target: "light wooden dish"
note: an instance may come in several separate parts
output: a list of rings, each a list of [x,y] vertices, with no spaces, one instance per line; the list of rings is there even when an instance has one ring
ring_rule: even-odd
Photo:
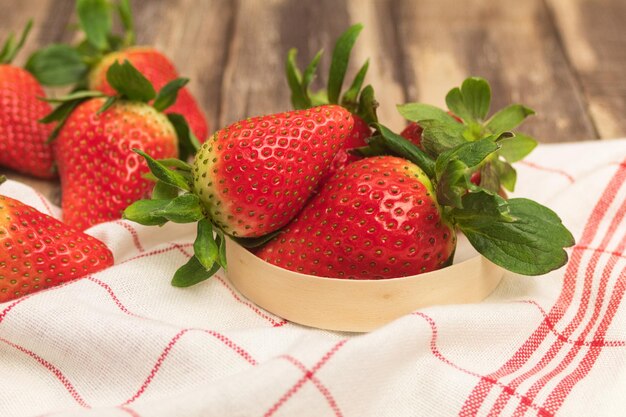
[[[271,313],[296,323],[318,328],[343,331],[360,332],[370,331],[417,309],[434,305],[480,302],[494,290],[503,276],[503,270],[483,257],[464,248],[462,256],[456,256],[460,261],[441,270],[408,277],[382,280],[351,280],[324,278],[289,271],[265,262],[230,240],[227,246],[228,277],[235,287],[248,299]]]

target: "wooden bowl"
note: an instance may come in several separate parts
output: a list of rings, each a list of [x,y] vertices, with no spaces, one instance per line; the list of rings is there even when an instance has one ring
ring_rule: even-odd
[[[230,240],[227,245],[228,278],[239,291],[252,302],[272,313],[293,322],[313,327],[340,331],[361,332],[370,331],[417,309],[433,305],[471,303],[480,302],[496,288],[504,273],[501,268],[464,246],[457,256],[457,263],[437,271],[407,277],[381,280],[350,280],[320,277],[293,272],[265,262],[234,242]]]

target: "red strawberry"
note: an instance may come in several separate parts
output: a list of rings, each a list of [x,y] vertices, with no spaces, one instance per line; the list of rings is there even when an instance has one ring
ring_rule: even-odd
[[[128,61],[134,66],[159,90],[179,76],[174,64],[163,54],[152,47],[144,46],[134,46],[135,40],[133,19],[128,1],[116,2],[106,0],[97,2],[89,1],[76,1],[78,22],[86,38],[76,46],[57,44],[38,50],[29,60],[28,66],[43,84],[52,86],[74,84],[81,89],[87,88],[104,92],[108,95],[116,95],[115,90],[106,78],[107,71],[113,63]],[[193,132],[200,142],[204,142],[208,136],[208,127],[206,118],[197,102],[187,89],[183,88],[179,92],[176,102],[165,113],[176,113],[184,116]],[[113,32],[111,24],[115,10],[119,12],[120,24],[125,31],[122,36]],[[54,71],[50,71],[50,65],[54,63]]]
[[[89,77],[89,89],[101,91],[108,95],[116,95],[115,91],[107,81],[106,74],[111,65],[115,62],[123,63],[126,59],[153,84],[154,88],[158,90],[162,88],[169,82],[179,77],[173,63],[164,55],[153,48],[147,47],[132,47],[108,54],[91,70]],[[206,119],[198,104],[187,88],[182,88],[179,92],[176,102],[166,110],[166,113],[177,113],[184,116],[193,132],[200,142],[204,142],[208,135],[208,127]]]
[[[120,218],[124,209],[130,204],[147,195],[152,183],[141,176],[149,171],[140,156],[132,152],[132,148],[139,148],[149,152],[157,158],[177,157],[177,137],[173,126],[165,116],[147,104],[139,102],[123,101],[116,103],[103,113],[97,114],[105,102],[105,98],[95,98],[80,104],[67,120],[55,142],[55,150],[62,189],[62,204],[64,221],[79,230],[83,230],[95,224]]]
[[[30,23],[26,28],[18,45],[13,45],[13,37],[9,39],[0,53],[0,165],[28,174],[42,178],[54,178],[52,151],[47,141],[53,127],[37,123],[44,116],[51,111],[50,105],[40,100],[45,94],[37,80],[25,70],[9,64],[18,51],[30,28]]]
[[[421,141],[423,129],[417,122],[411,122],[401,131],[400,135],[406,139],[410,141],[421,148]]]
[[[456,241],[454,230],[441,216],[441,209],[436,201],[430,180],[419,167],[403,159],[390,156],[380,156],[366,159],[350,164],[326,183],[320,191],[281,233],[257,252],[258,256],[275,265],[298,272],[328,277],[355,279],[379,279],[405,276],[435,270],[450,262]]]
[[[353,115],[354,125],[351,132],[347,137],[343,147],[338,151],[333,160],[329,171],[320,183],[322,184],[332,177],[339,170],[352,162],[359,160],[360,157],[349,152],[350,149],[361,147],[366,145],[366,139],[372,136],[372,131],[368,124],[360,117],[354,114]]]
[[[148,172],[148,167],[132,149],[143,149],[158,158],[174,158],[178,156],[178,146],[183,151],[191,146],[183,132],[188,130],[182,126],[184,120],[162,113],[175,99],[178,88],[183,87],[187,80],[178,79],[170,83],[157,94],[148,80],[127,61],[123,64],[113,63],[107,75],[118,92],[117,96],[107,98],[101,92],[79,92],[60,100],[63,104],[45,119],[61,121],[55,144],[55,151],[62,188],[62,203],[64,220],[80,230],[102,222],[120,218],[124,209],[130,204],[148,194],[151,183],[142,176]],[[146,104],[153,101],[153,106]]]
[[[2,249],[0,253],[0,303],[4,303],[24,295],[61,284],[101,270],[113,265],[113,257],[110,251],[102,242],[28,206],[14,199],[0,195],[0,245]]]
[[[248,119],[234,124],[215,133],[201,148],[195,158],[193,173],[194,191],[204,203],[214,223],[231,235],[243,237],[262,236],[285,225],[299,212],[329,169],[334,156],[343,145],[353,126],[352,114],[340,106],[326,105],[307,110],[300,110]]]

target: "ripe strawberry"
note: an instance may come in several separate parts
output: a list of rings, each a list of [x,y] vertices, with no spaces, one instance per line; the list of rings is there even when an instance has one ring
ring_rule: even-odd
[[[52,150],[47,141],[53,128],[37,122],[51,110],[50,105],[40,100],[45,94],[37,80],[25,70],[9,64],[12,60],[24,41],[31,26],[30,22],[22,34],[20,42],[15,46],[12,35],[0,52],[0,165],[31,175],[43,178],[54,178]]]
[[[400,135],[406,139],[410,141],[421,148],[421,143],[423,128],[416,122],[411,122],[401,131]]]
[[[353,126],[353,119],[350,113],[342,107],[334,105],[327,105],[305,110],[298,110],[274,115],[257,117],[238,122],[215,133],[201,148],[196,156],[193,171],[193,189],[204,203],[214,223],[231,235],[243,237],[262,236],[287,224],[304,205],[321,179],[327,172],[336,153],[343,145]]]
[[[59,100],[63,103],[47,117],[45,121],[60,120],[59,129],[55,144],[55,152],[62,189],[62,202],[64,221],[81,230],[102,222],[120,218],[124,209],[130,204],[147,195],[151,182],[142,176],[148,173],[148,168],[140,157],[131,150],[136,148],[145,150],[158,158],[174,158],[178,156],[178,146],[181,145],[181,153],[186,144],[184,132],[188,131],[175,116],[161,113],[170,104],[174,102],[178,89],[186,83],[185,79],[176,80],[168,84],[157,94],[147,79],[127,61],[123,64],[115,63],[109,68],[107,77],[117,90],[118,96],[109,98],[98,92],[78,92]]]
[[[130,204],[148,194],[152,183],[141,176],[148,172],[147,166],[139,156],[132,152],[132,148],[139,148],[149,152],[157,158],[177,157],[177,137],[174,127],[164,115],[145,103],[126,101],[116,103],[103,113],[97,114],[105,102],[105,98],[95,98],[80,104],[67,119],[56,140],[55,150],[62,189],[63,220],[77,229],[82,230],[99,223],[120,218],[124,209]]]
[[[320,191],[282,232],[257,252],[258,256],[271,263],[294,271],[327,277],[354,279],[378,279],[400,277],[435,270],[447,264],[454,250],[456,241],[454,228],[442,218],[441,210],[435,199],[431,181],[419,167],[403,159],[390,156],[381,156],[366,159],[350,164],[328,181]]]
[[[292,104],[295,109],[302,109],[309,108],[323,104],[338,104],[346,108],[353,114],[354,122],[354,128],[333,161],[329,173],[321,182],[322,184],[344,166],[361,158],[349,152],[352,149],[366,146],[366,140],[372,136],[372,130],[368,125],[377,121],[375,109],[378,105],[375,100],[373,88],[369,85],[361,90],[362,85],[369,66],[369,61],[365,62],[355,77],[349,89],[342,94],[341,91],[347,68],[352,48],[363,26],[356,23],[340,36],[336,43],[331,62],[327,89],[315,92],[310,90],[310,86],[315,76],[322,51],[318,53],[302,74],[297,67],[296,60],[297,50],[293,49],[289,51],[286,64],[287,79],[292,93],[291,98]]]
[[[0,195],[0,245],[2,249],[0,253],[0,304],[16,298],[67,282],[104,269],[113,265],[113,257],[110,251],[102,242],[24,204],[11,198]]]
[[[179,76],[174,64],[163,54],[150,46],[135,46],[134,26],[129,1],[122,0],[114,4],[110,1],[77,0],[76,5],[79,24],[85,35],[85,40],[76,46],[57,44],[41,49],[31,56],[27,65],[43,84],[53,86],[75,84],[80,90],[87,89],[101,91],[108,95],[116,95],[115,91],[106,78],[107,71],[113,63],[128,61],[134,66],[159,90]],[[202,110],[187,88],[181,89],[175,102],[166,112],[180,114],[185,117],[192,131],[201,143],[208,138],[208,124]],[[119,12],[120,22],[125,31],[122,37],[113,32],[111,24],[114,10]],[[49,71],[52,66],[55,71]]]
[[[127,60],[136,68],[153,84],[154,88],[158,90],[162,88],[169,82],[179,77],[178,73],[173,64],[167,57],[152,47],[132,47],[108,54],[92,69],[89,75],[89,89],[100,91],[108,95],[116,95],[115,91],[107,81],[106,74],[111,65],[115,62],[123,62]],[[200,142],[204,142],[208,135],[208,127],[206,119],[196,101],[187,88],[182,88],[179,92],[176,102],[165,111],[165,113],[177,113],[184,116],[193,132]]]

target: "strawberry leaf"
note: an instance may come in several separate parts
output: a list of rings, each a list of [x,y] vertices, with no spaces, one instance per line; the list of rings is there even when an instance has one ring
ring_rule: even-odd
[[[209,219],[203,218],[197,223],[197,235],[193,246],[195,256],[202,265],[208,270],[212,268],[218,259],[219,255],[219,249],[213,234],[213,226]]]
[[[472,121],[481,121],[488,115],[491,98],[491,91],[489,85],[486,80],[478,77],[470,77],[463,81],[461,88],[455,88],[450,91],[446,97],[446,103],[452,112],[463,119],[467,122]]]
[[[0,53],[0,64],[7,64],[11,63],[24,44],[32,27],[33,23],[32,19],[27,22],[27,23],[21,34],[20,38],[16,44],[15,40],[15,36],[12,32],[4,44]]]
[[[176,132],[178,140],[178,144],[179,158],[186,161],[190,156],[194,156],[197,152],[201,145],[191,130],[184,116],[176,113],[168,113],[166,116],[173,126]]]
[[[192,170],[192,166],[188,163],[182,160],[175,158],[167,158],[163,159],[159,159],[158,162],[168,167],[177,169],[177,170],[189,172]]]
[[[88,67],[77,50],[70,46],[62,44],[53,44],[38,50],[31,55],[25,65],[25,69],[31,73],[42,85],[51,86],[61,86],[78,83],[87,73]]]
[[[196,256],[192,256],[188,262],[177,270],[170,284],[175,287],[188,287],[199,283],[211,277],[220,269],[220,265],[216,262],[209,271],[203,266]]]
[[[125,31],[123,45],[126,46],[132,46],[135,42],[134,24],[130,2],[129,0],[119,0],[117,7],[118,15]]]
[[[452,116],[445,111],[437,107],[428,104],[418,103],[408,103],[406,104],[398,105],[397,108],[400,114],[407,120],[415,122],[420,122],[423,120],[435,120],[443,123],[447,126],[453,123],[459,125],[460,123]]]
[[[157,111],[162,112],[168,108],[176,102],[178,96],[178,92],[189,82],[189,78],[178,78],[167,83],[158,93],[153,103],[153,106]]]
[[[305,109],[310,107],[310,103],[304,90],[302,84],[302,76],[297,66],[296,60],[297,54],[297,49],[291,48],[288,53],[285,67],[287,79],[291,92],[291,102],[294,109]]]
[[[509,220],[494,212],[492,206],[483,205],[491,210],[481,210],[477,216],[472,211],[478,204],[468,205],[464,204],[464,209],[453,209],[452,215],[459,226],[470,242],[480,253],[493,262],[513,272],[528,275],[541,275],[564,265],[569,257],[563,248],[572,246],[575,242],[573,236],[563,225],[560,218],[551,210],[535,202],[525,199],[509,199],[506,205],[513,220]],[[486,194],[482,193],[480,198],[484,199]]]
[[[167,223],[168,219],[155,214],[155,211],[162,209],[168,205],[171,201],[171,199],[155,199],[151,200],[139,200],[128,206],[123,213],[123,218],[147,226],[159,225],[160,226]]]
[[[514,191],[517,178],[517,174],[515,170],[510,163],[501,160],[497,160],[493,162],[493,166],[495,167],[499,181],[502,186],[509,191],[513,192]]]
[[[466,127],[452,118],[452,121],[446,120],[422,120],[418,123],[423,128],[421,144],[430,155],[436,157],[442,153],[460,145],[466,142],[462,135]]]
[[[187,178],[180,173],[169,169],[167,166],[160,163],[141,150],[134,148],[133,151],[143,157],[146,161],[152,173],[157,178],[165,183],[186,191],[190,191],[191,188]]]
[[[348,90],[344,94],[341,100],[341,105],[346,108],[353,113],[357,112],[358,106],[357,99],[365,78],[369,65],[369,60],[368,58],[355,77],[352,84]]]
[[[520,104],[512,104],[500,110],[496,113],[487,121],[486,126],[492,133],[497,134],[502,132],[509,131],[515,128],[524,121],[526,117],[536,114],[533,110]]]
[[[371,138],[368,144],[371,144],[375,147],[384,148],[393,155],[402,157],[418,165],[426,174],[430,178],[434,178],[435,168],[435,162],[416,145],[382,125],[376,122],[374,125],[380,134]]]
[[[306,99],[309,103],[309,108],[312,105],[309,96],[310,87],[316,75],[317,69],[321,58],[323,54],[323,50],[319,50],[313,59],[306,68],[302,76],[302,83],[301,81],[302,90],[304,94]]]
[[[329,73],[327,93],[328,91],[328,101],[332,104],[338,104],[341,91],[348,65],[351,51],[356,40],[363,27],[361,24],[355,24],[343,33],[336,42],[333,52]]]
[[[486,158],[498,150],[499,146],[495,141],[495,137],[491,136],[474,142],[467,142],[441,154],[437,159],[435,165],[435,172],[438,179],[446,169],[448,164],[455,160],[461,161],[466,167],[471,168],[477,166]]]
[[[103,105],[97,110],[96,114],[100,114],[105,112],[119,100],[117,97],[113,96],[107,98]]]
[[[378,119],[376,112],[377,106],[378,108],[378,103],[375,98],[373,86],[369,85],[363,89],[359,98],[359,102],[358,107],[356,114],[364,120],[368,124],[376,123]]]
[[[223,232],[221,229],[217,229],[217,236],[216,240],[218,247],[218,263],[225,269],[227,269],[226,245],[226,240]]]
[[[526,157],[530,153],[532,152],[537,145],[537,141],[533,138],[527,135],[516,133],[513,137],[504,139],[500,141],[501,147],[499,154],[510,163],[516,162]]]
[[[462,208],[462,197],[466,194],[470,184],[468,178],[469,169],[462,161],[454,160],[447,164],[444,170],[439,175],[436,187],[437,200],[441,205]]]
[[[176,198],[179,194],[179,189],[163,182],[157,179],[155,185],[153,189],[151,198],[154,200],[170,200]]]
[[[117,61],[111,65],[107,71],[106,77],[110,85],[124,98],[135,101],[148,102],[155,98],[156,93],[150,81],[133,66],[128,60],[124,60],[123,65]]]
[[[89,43],[94,47],[100,51],[106,51],[109,47],[108,36],[111,31],[112,23],[110,8],[111,6],[107,0],[77,0],[76,7],[79,23],[84,32]]]
[[[195,194],[187,193],[179,196],[173,199],[165,206],[153,211],[152,215],[161,217],[176,223],[191,223],[196,222],[204,218],[204,214],[198,197]]]

